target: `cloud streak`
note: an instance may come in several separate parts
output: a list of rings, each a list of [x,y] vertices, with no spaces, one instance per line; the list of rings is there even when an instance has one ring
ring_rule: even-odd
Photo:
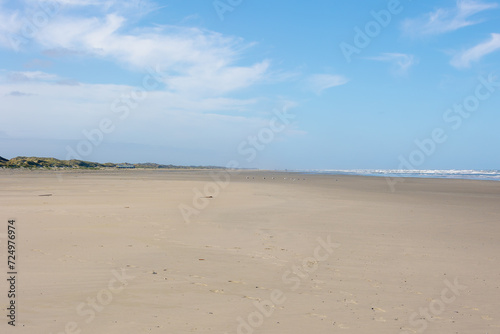
[[[17,91],[12,91],[9,93],[5,94],[5,96],[21,97],[30,96],[34,96],[35,94],[28,93]]]
[[[340,86],[346,84],[349,80],[345,77],[341,75],[319,74],[315,74],[308,77],[306,81],[306,85],[308,89],[318,95],[320,95],[323,91],[333,87]]]
[[[493,9],[498,7],[498,4],[494,3],[486,3],[474,0],[458,0],[455,8],[441,8],[417,18],[411,19],[407,19],[403,22],[402,27],[404,32],[409,35],[417,35],[424,36],[441,34],[454,31],[464,27],[475,25],[484,21],[484,19],[476,18],[471,17],[484,11]]]
[[[466,68],[470,67],[472,62],[477,62],[487,55],[496,51],[500,49],[500,34],[496,33],[491,33],[490,39],[475,46],[471,48],[461,52],[454,56],[450,62],[451,65],[457,68]]]
[[[14,82],[33,81],[53,81],[59,79],[61,79],[56,75],[40,71],[22,71],[20,72],[10,72],[7,77],[10,81]]]
[[[51,18],[50,22],[36,32],[30,41],[40,47],[45,55],[53,57],[65,57],[76,54],[82,57],[106,60],[119,63],[128,70],[143,71],[149,67],[158,67],[166,74],[164,83],[169,90],[185,94],[224,94],[243,89],[266,80],[270,66],[270,60],[264,60],[244,66],[236,65],[246,50],[254,45],[239,38],[231,37],[201,28],[166,25],[147,27],[134,27],[134,21],[129,14],[130,7],[140,7],[147,13],[157,8],[149,1],[136,1],[124,5],[117,1],[63,0],[61,14]],[[18,17],[29,17],[28,13],[12,12],[0,6],[0,36],[5,33],[9,36],[22,34],[23,26],[19,22]],[[71,10],[82,6],[99,9],[93,10],[94,16],[80,17],[77,11]],[[0,46],[15,49],[8,37],[0,37]],[[34,9],[25,7],[26,12]]]
[[[406,74],[412,66],[416,65],[418,62],[414,56],[409,54],[397,53],[384,53],[379,56],[367,58],[368,59],[377,61],[388,62],[393,64],[393,70],[395,74],[402,75]]]
[[[126,18],[114,14],[109,14],[105,18],[97,19],[67,19],[56,22],[45,29],[38,38],[39,43],[48,49],[69,50],[98,57],[114,59],[126,66],[142,70],[148,66],[156,65],[169,75],[165,83],[169,89],[180,92],[193,93],[212,93],[223,94],[244,88],[258,82],[266,76],[269,62],[265,61],[244,67],[234,65],[242,51],[250,46],[239,39],[227,37],[220,34],[196,28],[191,28],[167,26],[138,30],[126,34]]]
[[[268,122],[272,109],[269,105],[259,105],[260,110],[268,111],[255,116],[246,112],[249,107],[254,107],[258,101],[218,97],[218,98],[195,99],[171,92],[163,91],[148,91],[148,97],[132,109],[126,121],[120,118],[121,114],[112,108],[111,101],[129,94],[138,87],[124,85],[102,84],[59,85],[55,82],[33,81],[6,82],[0,75],[0,96],[6,96],[3,100],[3,108],[10,111],[2,116],[2,129],[8,138],[27,138],[77,140],[84,138],[82,131],[89,130],[98,125],[101,119],[110,118],[116,126],[116,131],[106,139],[108,143],[131,143],[147,145],[170,145],[180,147],[213,150],[213,146],[234,153],[235,143],[241,141],[242,133],[252,133],[258,130]],[[297,135],[293,126],[290,130],[282,133],[283,138]],[[61,154],[65,152],[61,147]]]

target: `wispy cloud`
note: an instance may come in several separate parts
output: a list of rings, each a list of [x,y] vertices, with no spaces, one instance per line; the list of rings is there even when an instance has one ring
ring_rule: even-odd
[[[393,65],[393,73],[399,75],[403,75],[407,73],[410,68],[418,63],[417,59],[413,55],[400,53],[384,53],[379,56],[366,58],[377,61],[388,62]]]
[[[42,54],[49,57],[54,58],[72,57],[79,56],[85,56],[85,53],[80,51],[73,50],[65,48],[53,48],[51,49],[46,49],[42,51]]]
[[[341,75],[321,74],[315,74],[309,76],[306,81],[306,87],[310,90],[314,92],[315,94],[319,95],[325,90],[333,87],[340,86],[346,84],[349,80],[345,77]]]
[[[146,28],[127,32],[127,19],[114,13],[101,18],[63,18],[52,23],[37,36],[37,42],[50,51],[45,54],[63,55],[69,52],[94,57],[111,59],[126,66],[142,70],[149,66],[158,66],[168,74],[167,87],[175,91],[217,93],[222,94],[241,89],[258,82],[266,77],[270,63],[266,60],[247,66],[234,65],[244,51],[252,45],[239,39],[225,36],[217,33],[196,28],[169,26]]]
[[[242,94],[235,98],[231,94],[262,83],[288,80],[286,75],[272,68],[272,62],[267,59],[247,60],[246,53],[256,45],[239,38],[196,27],[165,25],[146,26],[142,24],[137,25],[133,15],[116,9],[120,1],[62,0],[64,8],[30,39],[30,46],[22,45],[21,49],[39,50],[46,58],[65,58],[69,62],[77,56],[78,60],[89,60],[89,64],[104,62],[120,66],[126,71],[147,75],[149,68],[159,75],[155,79],[163,83],[156,89],[147,92],[147,97],[131,113],[130,120],[124,123],[110,107],[113,101],[128,96],[139,88],[128,85],[78,82],[60,75],[39,71],[40,64],[35,63],[32,71],[12,72],[0,70],[0,96],[26,96],[27,92],[36,92],[36,96],[28,98],[5,98],[4,108],[13,111],[1,121],[11,137],[36,136],[43,138],[79,139],[82,135],[82,123],[90,126],[105,115],[116,121],[120,130],[113,134],[114,140],[125,142],[158,143],[181,143],[187,147],[206,145],[208,149],[221,145],[232,147],[242,133],[254,133],[268,123],[268,115],[263,110],[273,110],[268,99],[258,96],[246,97]],[[8,25],[9,19],[18,22],[27,15],[20,9],[10,12],[0,1],[0,38],[7,28],[10,33],[21,34],[22,27]],[[344,83],[345,79],[339,76],[317,76],[313,81],[316,92]],[[0,46],[16,50],[8,41]],[[55,60],[52,70],[56,73],[59,69]],[[82,121],[74,122],[75,117]],[[23,0],[27,3],[37,1]]]
[[[57,81],[56,84],[61,85],[78,86],[80,85],[80,82],[77,81],[72,79],[62,79]]]
[[[22,71],[18,72],[10,72],[7,77],[10,81],[14,82],[33,81],[54,81],[60,79],[58,76],[53,74],[47,73],[40,71]]]
[[[23,27],[21,20],[17,11],[7,11],[2,8],[2,4],[0,1],[0,47],[10,48],[14,48],[13,41],[13,36],[17,35]]]
[[[31,42],[42,48],[44,55],[52,57],[64,57],[68,55],[109,60],[120,64],[129,70],[144,71],[150,67],[159,67],[165,74],[165,86],[170,90],[185,94],[225,94],[245,88],[265,80],[269,74],[270,62],[266,59],[243,66],[237,64],[246,50],[254,45],[239,39],[204,29],[193,27],[165,25],[161,26],[137,27],[131,12],[132,7],[147,13],[158,8],[154,1],[138,0],[127,2],[112,0],[103,1],[89,0],[61,0],[63,7],[61,13],[51,18],[50,22],[32,36]],[[0,36],[4,33],[8,35],[22,34],[23,27],[9,23],[21,21],[15,18],[26,16],[21,10],[9,12],[8,8],[0,8]],[[92,16],[82,16],[77,8],[84,6],[92,12]],[[0,37],[0,43],[3,47],[14,48],[7,38]]]
[[[53,64],[53,63],[47,60],[44,60],[35,58],[23,64],[23,67],[28,69],[37,68],[47,68],[52,66]]]
[[[455,55],[450,62],[451,65],[457,68],[465,68],[470,67],[471,63],[479,61],[480,59],[489,54],[500,49],[500,34],[496,33],[492,33],[490,39],[475,46],[471,48],[461,52]]]
[[[36,94],[22,92],[20,91],[12,91],[4,95],[7,96],[21,97],[28,96],[33,96]]]
[[[144,16],[152,12],[165,7],[157,5],[155,2],[148,0],[130,0],[126,1],[116,0],[57,0],[58,3],[68,10],[75,9],[80,11],[82,7],[93,8],[106,12],[126,13],[130,15],[139,15]],[[26,2],[36,5],[37,1],[26,0]]]
[[[103,117],[111,119],[118,129],[113,135],[113,143],[139,143],[149,145],[171,145],[175,143],[180,147],[213,150],[214,145],[234,153],[235,143],[241,141],[242,133],[255,133],[267,125],[272,117],[273,103],[251,99],[235,99],[222,97],[194,98],[167,91],[148,91],[148,97],[131,110],[127,120],[120,119],[121,114],[112,110],[111,102],[120,97],[129,96],[137,87],[123,85],[82,83],[78,86],[36,81],[8,82],[0,71],[0,96],[5,96],[2,101],[2,108],[11,111],[2,116],[2,127],[5,131],[5,136],[12,138],[30,138],[76,140],[83,138],[82,130],[97,126]],[[294,126],[280,135],[280,139],[299,134]],[[267,111],[256,114],[246,113],[251,108]],[[36,92],[36,95],[28,96],[30,92]]]
[[[472,18],[474,15],[484,11],[493,9],[498,7],[498,3],[486,3],[474,0],[457,0],[456,7],[450,8],[441,8],[417,18],[411,19],[406,19],[403,23],[403,28],[404,32],[410,35],[435,35],[450,32],[468,26],[474,25],[485,21],[481,18]]]
[[[11,84],[34,83],[32,82],[60,85],[68,85],[77,86],[81,84],[76,80],[67,78],[63,78],[55,74],[39,71],[15,71],[13,72],[6,72],[6,74],[3,81]]]

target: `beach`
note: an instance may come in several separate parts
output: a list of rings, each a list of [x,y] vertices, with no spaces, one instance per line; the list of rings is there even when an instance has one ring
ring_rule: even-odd
[[[223,170],[61,170],[4,170],[0,171],[0,245],[4,278],[0,287],[2,311],[0,333],[360,333],[500,333],[498,303],[500,296],[500,182],[493,181],[417,178],[388,179],[381,177],[322,175],[246,170],[230,173]],[[7,261],[8,220],[15,221],[16,233],[15,327],[8,324],[9,288]]]

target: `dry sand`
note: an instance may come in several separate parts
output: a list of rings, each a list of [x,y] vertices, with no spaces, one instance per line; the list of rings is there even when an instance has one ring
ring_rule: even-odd
[[[500,182],[432,179],[404,179],[392,193],[385,178],[305,175],[286,173],[245,171],[231,176],[229,184],[221,184],[207,194],[215,186],[207,171],[144,171],[138,170],[69,172],[0,170],[0,253],[3,277],[7,277],[7,219],[16,218],[17,234],[16,328],[7,324],[7,280],[2,278],[0,297],[2,310],[0,333],[328,333],[500,333]],[[190,225],[184,221],[179,205],[190,212]],[[226,174],[219,171],[214,173],[222,179]]]

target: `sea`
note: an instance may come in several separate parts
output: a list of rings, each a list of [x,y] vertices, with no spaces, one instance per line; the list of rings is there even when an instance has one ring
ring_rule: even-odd
[[[344,175],[376,176],[381,177],[402,177],[425,178],[435,178],[458,179],[485,180],[489,180],[500,181],[500,170],[407,170],[363,169],[357,169],[353,170],[295,170],[295,172],[310,174],[321,174]]]

